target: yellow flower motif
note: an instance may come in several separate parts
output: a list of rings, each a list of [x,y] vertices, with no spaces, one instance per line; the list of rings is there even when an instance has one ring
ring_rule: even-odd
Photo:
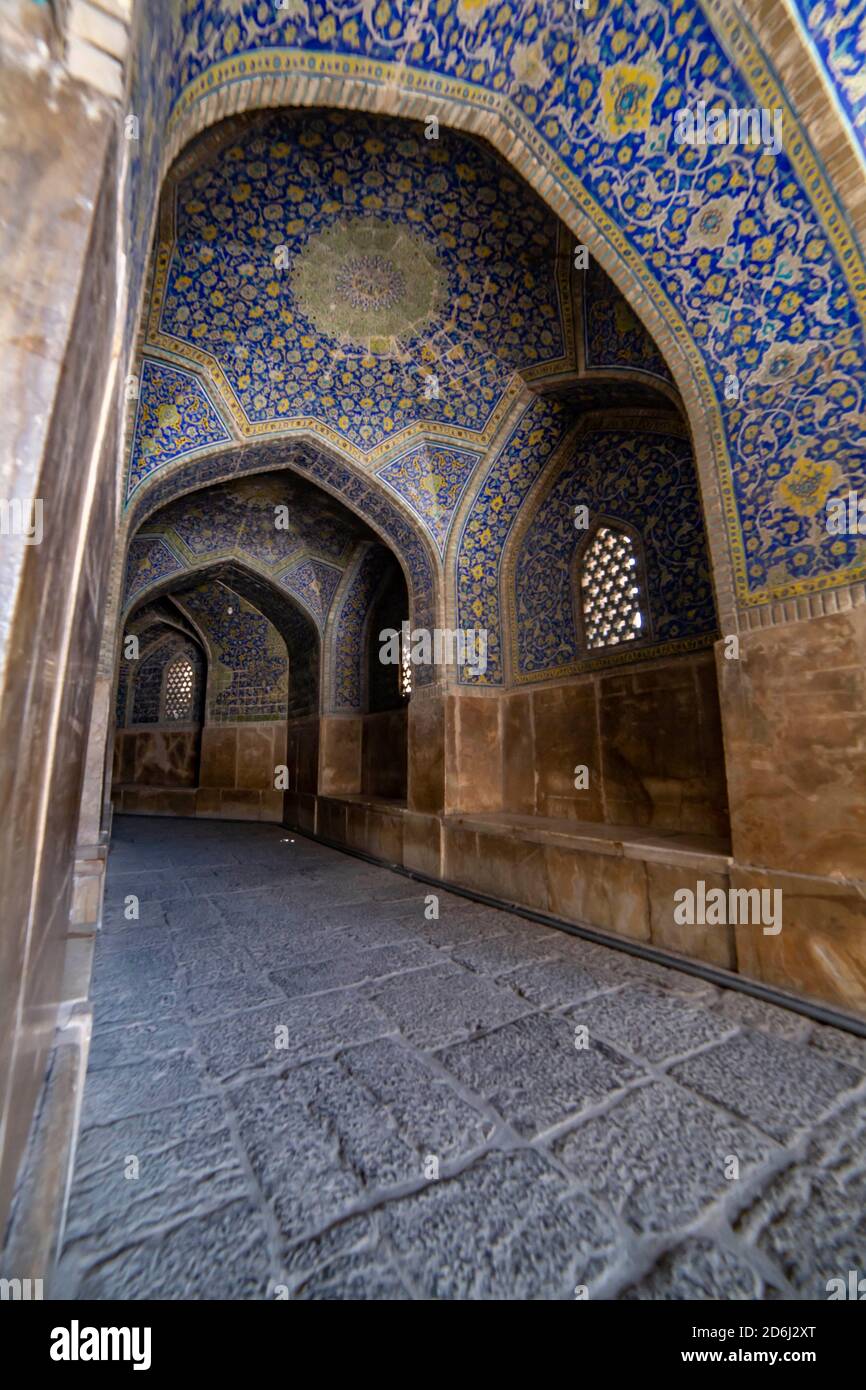
[[[660,86],[660,75],[655,65],[620,63],[606,70],[601,83],[602,114],[607,136],[611,141],[618,141],[628,134],[648,130],[652,117],[652,104]]]
[[[761,262],[768,261],[773,255],[777,239],[773,236],[764,236],[755,241],[752,248],[752,259]]]
[[[825,462],[816,462],[802,456],[797,459],[789,472],[777,487],[781,500],[800,516],[814,516],[822,509],[830,492],[833,483],[834,471],[832,464]]]

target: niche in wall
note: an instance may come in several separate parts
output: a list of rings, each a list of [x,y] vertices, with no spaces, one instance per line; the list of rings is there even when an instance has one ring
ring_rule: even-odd
[[[367,628],[367,673],[368,711],[363,717],[362,760],[362,794],[405,801],[407,794],[407,745],[408,729],[407,708],[409,697],[404,691],[405,673],[402,665],[386,664],[380,660],[380,633],[388,628],[400,632],[402,623],[409,619],[409,600],[405,577],[395,560],[388,568],[371,607]]]

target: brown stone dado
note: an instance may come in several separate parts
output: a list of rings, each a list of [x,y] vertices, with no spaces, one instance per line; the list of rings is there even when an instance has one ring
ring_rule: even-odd
[[[852,1012],[866,1014],[866,898],[853,887],[832,880],[745,870],[732,863],[721,842],[704,836],[649,832],[640,827],[618,827],[497,814],[427,816],[357,795],[349,798],[308,798],[302,820],[287,797],[285,823],[431,878],[610,934],[655,945],[678,956],[695,959]],[[750,925],[676,921],[677,894],[686,889],[697,897],[716,891],[742,888],[782,889],[783,925],[777,934],[765,933],[762,921]]]
[[[445,802],[445,701],[439,696],[413,698],[408,709],[408,805],[413,810],[426,813],[442,812]]]
[[[320,720],[319,753],[319,789],[322,795],[360,795],[362,774],[363,722],[362,716],[326,716]]]
[[[287,728],[285,761],[288,769],[288,788],[295,793],[311,795],[316,793],[318,786],[319,734],[319,720],[314,718],[289,721]]]
[[[285,764],[285,726],[268,724],[254,725],[241,724],[237,730],[237,762],[236,785],[239,789],[258,790],[274,790],[276,767]],[[279,737],[274,736],[279,730]]]
[[[237,730],[235,726],[214,725],[203,728],[201,734],[201,763],[199,781],[203,787],[232,787],[236,786],[237,770]]]
[[[597,681],[598,716],[605,818],[609,823],[645,825],[660,830],[680,830],[698,834],[725,835],[729,831],[720,715],[712,655],[682,658],[603,675]]]
[[[782,928],[777,935],[765,934],[760,926],[739,926],[736,930],[736,948],[740,971],[747,975],[786,990],[834,1003],[850,1011],[866,1015],[866,893],[860,885],[802,875],[746,870],[734,867],[731,876],[734,888],[781,891]]]
[[[501,698],[449,694],[445,699],[445,812],[502,810],[503,748],[500,731]]]
[[[535,775],[535,795],[531,810],[538,815],[577,820],[604,820],[604,811],[598,738],[597,695],[592,679],[565,686],[542,688],[532,692],[530,726],[533,732],[532,764]],[[585,780],[576,770],[586,766],[589,786],[575,786],[575,782]]]
[[[284,789],[274,787],[278,768],[286,767],[286,724],[280,721],[206,726],[202,728],[141,727],[121,730],[116,733],[114,799],[118,811],[136,814],[179,815],[281,821]]]
[[[230,820],[249,820],[282,823],[284,816],[284,793],[276,790],[251,790],[232,788],[184,788],[119,786],[114,791],[116,812],[122,814],[210,818]]]
[[[199,729],[155,728],[118,730],[115,736],[115,782],[143,786],[194,787],[198,780],[200,733]]]
[[[376,798],[395,799],[405,801],[407,792],[407,707],[363,716],[361,793]]]
[[[448,696],[448,757],[446,761],[446,808],[449,813],[499,810],[520,814],[720,836],[727,835],[728,819],[721,725],[712,654],[665,659],[624,670],[573,678],[566,682],[513,690],[499,696]]]
[[[697,894],[699,881],[705,885],[705,892],[720,889],[727,893],[730,886],[729,875],[709,867],[686,870],[683,866],[652,862],[646,865],[647,886],[650,926],[650,939],[654,945],[688,956],[694,957],[732,971],[737,970],[737,956],[734,928],[727,923],[712,925],[696,923],[682,924],[675,919],[676,900],[674,895],[681,889],[686,888]]]
[[[403,862],[406,868],[436,879],[442,878],[442,822],[439,816],[407,811],[403,818]]]
[[[640,940],[650,940],[650,928],[645,866],[641,861],[553,846],[545,848],[549,909],[552,914],[571,922],[588,924],[602,930]]]
[[[718,678],[722,703],[734,854],[739,862],[866,882],[866,604],[841,613],[743,634],[739,638],[739,659],[726,659],[724,642],[717,647]]]

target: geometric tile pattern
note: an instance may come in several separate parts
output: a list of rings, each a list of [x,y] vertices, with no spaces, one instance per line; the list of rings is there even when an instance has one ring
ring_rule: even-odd
[[[334,642],[333,704],[334,709],[359,710],[363,708],[365,683],[363,666],[365,626],[370,607],[388,566],[393,562],[384,547],[375,546],[366,549],[350,582],[336,620]]]
[[[443,557],[452,519],[474,470],[479,462],[479,455],[436,443],[426,443],[415,447],[378,470],[377,476],[401,496],[426,525]]]
[[[142,362],[127,497],[157,468],[209,445],[229,441],[231,437],[199,379],[188,372],[145,358]]]
[[[162,708],[163,679],[166,668],[179,658],[185,659],[191,682],[188,703],[188,712],[184,717],[184,722],[191,722],[199,718],[204,704],[203,680],[205,673],[201,650],[198,645],[183,635],[163,625],[163,635],[167,639],[144,654],[136,667],[123,661],[121,667],[131,666],[129,677],[132,688],[132,698],[129,719],[130,724],[161,723],[171,716]]]
[[[277,720],[286,718],[289,688],[288,662],[285,642],[268,619],[250,604],[220,582],[208,581],[183,595],[182,604],[206,633],[214,658],[209,684],[207,718],[208,723]]]
[[[324,626],[333,596],[340,581],[342,571],[319,560],[306,558],[296,562],[291,568],[279,576],[279,583],[300,598],[315,617],[320,628]]]
[[[336,563],[344,559],[354,545],[357,529],[349,515],[328,497],[287,474],[278,476],[265,475],[213,487],[187,496],[159,511],[159,528],[172,531],[196,557],[243,553],[270,569],[283,565],[301,551],[314,552]]]
[[[134,537],[130,544],[127,558],[125,590],[125,605],[142,589],[173,573],[183,570],[184,565],[170,545],[161,537],[148,534]]]
[[[580,577],[581,591],[580,596],[586,644],[590,647],[604,647],[638,639],[645,621],[641,608],[641,597],[635,541],[628,533],[618,528],[599,526],[583,558]]]
[[[181,565],[179,557],[188,552],[191,565],[227,558],[251,562],[258,569],[265,569],[299,599],[322,626],[345,563],[364,528],[338,503],[296,477],[280,473],[233,480],[180,497],[152,515],[147,522],[147,535],[159,537],[143,546],[137,538],[130,548],[128,595]]]
[[[460,671],[460,683],[499,685],[503,680],[502,630],[499,597],[500,567],[506,540],[526,495],[572,421],[568,412],[556,401],[538,397],[530,403],[504,443],[475,498],[471,510],[464,523],[456,560],[458,626],[464,629],[479,628],[487,631],[487,669],[481,673],[477,667],[465,666]]]
[[[343,502],[363,532],[362,517],[385,535],[388,544],[399,554],[411,578],[412,618],[416,627],[433,627],[438,583],[430,554],[417,529],[395,505],[360,472],[347,466],[342,460],[300,438],[263,441],[253,450],[231,450],[199,460],[189,460],[167,477],[155,480],[152,491],[131,507],[130,524],[146,524],[149,531],[158,519],[155,504],[168,505],[187,489],[199,487],[209,479],[222,479],[236,471],[239,482],[246,469],[251,473],[268,470],[254,480],[261,485],[272,471],[280,470],[281,487],[290,470],[300,476],[300,483],[307,479],[336,494],[335,505],[339,514],[339,502]],[[429,668],[420,664],[415,671],[417,685],[430,680]],[[290,519],[297,513],[290,507]]]
[[[584,313],[583,317],[587,368],[607,367],[638,369],[672,381],[671,374],[654,341],[611,280],[594,260],[590,260],[584,278]]]
[[[158,263],[147,340],[198,361],[214,372],[241,431],[275,431],[313,419],[366,455],[418,421],[478,434],[487,424],[517,371],[563,363],[567,348],[560,312],[556,254],[557,220],[535,194],[516,194],[507,166],[477,141],[456,136],[451,151],[424,137],[423,129],[375,116],[283,111],[259,116],[206,155],[176,190],[174,241],[169,259]]]
[[[864,10],[861,0],[792,0],[792,7],[799,16],[813,51],[846,116],[854,137],[866,154],[866,85],[863,80],[864,54]]]
[[[341,5],[246,6],[242,18],[233,0],[194,0],[177,14],[171,70],[156,69],[143,85],[166,81],[175,119],[224,86],[252,73],[264,86],[287,72],[339,73],[339,80],[440,90],[453,103],[505,114],[535,158],[592,222],[595,234],[640,283],[680,343],[716,430],[714,445],[739,598],[752,603],[806,592],[857,577],[866,566],[865,539],[828,536],[821,521],[830,490],[866,492],[866,459],[856,443],[866,429],[866,285],[861,256],[808,144],[794,127],[784,130],[783,147],[676,144],[673,125],[678,109],[779,107],[777,81],[729,0],[631,7],[599,0],[578,11],[557,3],[541,25],[536,0],[483,0],[400,12],[389,6],[350,13]],[[849,64],[854,27],[835,7],[801,4],[839,73],[855,121],[861,99]]]

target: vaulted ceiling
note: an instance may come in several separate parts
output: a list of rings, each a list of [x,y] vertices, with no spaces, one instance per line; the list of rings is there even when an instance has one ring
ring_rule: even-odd
[[[148,250],[147,221],[165,163],[194,135],[233,111],[277,105],[370,106],[440,121],[487,136],[574,228],[583,225],[595,258],[618,280],[658,339],[687,405],[701,470],[704,505],[721,521],[710,530],[716,581],[742,609],[821,592],[866,575],[866,541],[828,535],[823,508],[831,493],[866,489],[861,437],[866,420],[866,270],[854,227],[858,209],[843,207],[824,133],[805,134],[796,121],[801,79],[796,39],[786,52],[784,83],[761,45],[759,4],[718,0],[464,0],[448,3],[358,5],[292,0],[280,7],[237,0],[191,0],[150,9],[132,89],[144,136],[132,159],[133,292]],[[441,337],[450,322],[438,316],[437,286],[474,258],[469,246],[490,245],[492,263],[510,247],[484,220],[482,200],[466,206],[462,156],[438,162],[419,144],[419,159],[439,180],[441,207],[421,166],[402,195],[420,200],[421,221],[385,202],[387,148],[369,153],[365,137],[321,163],[324,147],[297,154],[319,170],[323,198],[297,180],[297,231],[282,225],[287,265],[252,326],[285,338],[291,359],[277,381],[255,364],[262,338],[216,341],[210,363],[198,362],[195,329],[229,331],[243,299],[243,205],[232,202],[216,130],[211,178],[232,249],[208,292],[230,296],[205,311],[228,314],[222,324],[196,322],[201,289],[181,291],[169,251],[162,269],[178,300],[149,332],[171,330],[173,347],[154,348],[190,407],[175,420],[166,391],[149,405],[142,375],[141,430],[133,455],[132,486],[177,457],[309,417],[362,466],[414,429],[450,432],[453,447],[482,446],[511,387],[569,355],[564,321],[550,316],[557,279],[519,256],[505,289],[522,293],[519,326],[498,301],[484,335],[485,272],[472,284],[473,308],[456,311],[462,357],[445,357],[454,385],[444,396],[414,398],[371,340],[353,347],[368,354],[328,383],[317,350],[357,337],[357,305],[373,305],[380,340],[404,343],[393,315],[400,306],[405,331]],[[822,124],[862,127],[855,73],[859,39],[854,6],[796,0],[835,101]],[[707,108],[762,108],[782,119],[782,146],[676,143],[676,112]],[[504,207],[493,182],[490,216],[500,209],[533,240],[554,224],[524,189]],[[350,242],[367,215],[401,226],[391,241]],[[206,211],[177,204],[177,234],[204,241]],[[343,310],[323,289],[318,272],[339,263]],[[457,225],[479,229],[455,248],[444,244]],[[291,295],[304,325],[281,323]],[[244,200],[256,202],[257,179],[244,176]],[[366,256],[367,277],[353,273]],[[349,186],[328,180],[342,171]]]
[[[422,127],[382,118],[330,113],[281,112],[230,123],[203,137],[167,193],[147,325],[143,398],[132,461],[132,483],[138,482],[177,445],[186,425],[204,445],[226,439],[225,420],[243,437],[313,424],[359,455],[374,456],[399,437],[426,425],[458,441],[483,442],[518,375],[531,382],[573,369],[575,361],[568,246],[559,243],[559,221],[488,148],[466,136],[427,141]],[[204,374],[203,390],[187,384],[172,367],[187,366]]]

